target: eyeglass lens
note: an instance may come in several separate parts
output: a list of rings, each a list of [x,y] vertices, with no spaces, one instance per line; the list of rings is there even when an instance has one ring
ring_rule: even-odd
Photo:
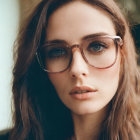
[[[107,37],[99,37],[95,38],[92,38],[85,40],[84,39],[80,45],[81,52],[86,62],[90,65],[97,68],[106,68],[110,66],[115,62],[117,53],[117,48],[114,39]],[[66,43],[62,43],[58,42],[60,43],[53,43],[48,45],[44,45],[41,49],[41,51],[39,52],[41,64],[43,65],[43,68],[49,72],[60,72],[65,70],[69,67],[72,60],[72,47],[68,46]]]

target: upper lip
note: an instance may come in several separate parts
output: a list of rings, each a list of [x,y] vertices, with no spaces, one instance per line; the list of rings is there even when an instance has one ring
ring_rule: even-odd
[[[70,92],[70,94],[74,94],[78,91],[82,91],[95,92],[98,90],[96,89],[94,89],[90,87],[86,86],[77,86],[73,88]]]

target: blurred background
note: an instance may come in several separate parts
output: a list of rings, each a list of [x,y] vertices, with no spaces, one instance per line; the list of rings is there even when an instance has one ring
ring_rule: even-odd
[[[114,0],[118,3],[119,3],[120,6],[125,15],[128,16],[129,22],[134,25],[135,24],[139,24],[140,22],[140,0]]]
[[[12,73],[13,59],[12,52],[14,41],[16,38],[18,30],[20,23],[24,23],[22,22],[31,14],[33,10],[36,6],[41,0],[0,0],[0,20],[1,18],[0,27],[0,67],[1,65],[0,72],[0,131],[3,132],[7,129],[11,127],[12,127],[12,117],[11,119],[12,113],[11,109],[12,101],[11,85],[12,77]],[[136,44],[138,53],[140,52],[140,26],[137,24],[140,24],[140,0],[115,0],[120,6],[123,13],[127,16],[130,23],[131,28],[133,36],[135,37]]]

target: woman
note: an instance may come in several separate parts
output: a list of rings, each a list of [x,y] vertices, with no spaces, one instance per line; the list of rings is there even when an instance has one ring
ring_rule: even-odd
[[[129,30],[128,25],[115,2],[111,0],[84,0],[78,1],[66,0],[62,1],[58,0],[47,0],[41,2],[30,17],[28,22],[21,30],[16,44],[15,53],[16,58],[13,73],[13,94],[15,111],[13,116],[14,126],[9,135],[9,140],[42,140],[55,140],[135,140],[140,139],[140,125],[137,106],[139,102],[140,85],[139,83],[140,77],[137,65],[136,58],[135,47]]]

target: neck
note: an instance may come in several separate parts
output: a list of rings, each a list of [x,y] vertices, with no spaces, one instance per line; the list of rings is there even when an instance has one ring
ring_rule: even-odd
[[[97,140],[100,132],[101,130],[101,126],[103,121],[104,121],[106,114],[106,109],[102,110],[98,112],[90,114],[82,115],[78,115],[74,113],[72,113],[72,116],[74,124],[74,139],[79,140]]]

